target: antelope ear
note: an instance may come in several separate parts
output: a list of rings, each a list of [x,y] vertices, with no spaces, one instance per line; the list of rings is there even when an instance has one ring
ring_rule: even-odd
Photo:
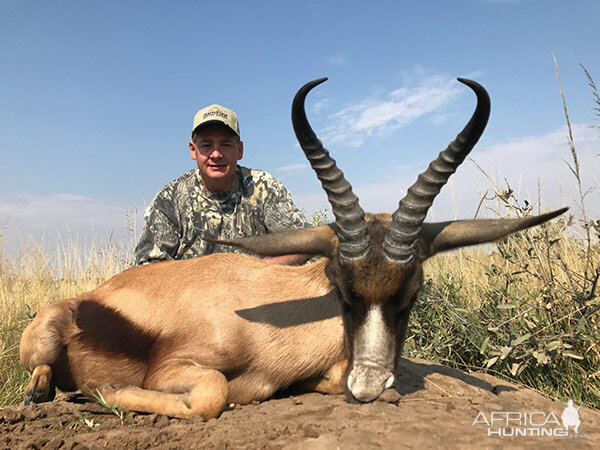
[[[333,258],[337,249],[337,237],[333,229],[334,225],[323,225],[318,227],[297,229],[262,235],[232,240],[218,240],[202,237],[203,240],[214,243],[233,246],[261,256],[278,256],[290,254],[295,254],[318,255]]]
[[[436,223],[424,223],[419,238],[420,242],[419,249],[419,259],[423,261],[439,252],[461,247],[491,242],[518,231],[540,224],[556,217],[566,212],[569,208],[563,208],[555,211],[537,216],[531,216],[522,218],[485,220],[467,220]]]

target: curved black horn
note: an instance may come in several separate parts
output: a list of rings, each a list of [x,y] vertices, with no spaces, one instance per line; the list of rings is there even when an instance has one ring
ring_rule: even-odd
[[[327,80],[327,77],[307,83],[297,92],[292,105],[292,120],[295,133],[300,145],[322,185],[325,190],[338,226],[339,252],[340,257],[347,259],[354,259],[361,258],[367,255],[370,249],[370,239],[363,209],[359,206],[358,199],[353,193],[351,186],[346,180],[341,170],[337,168],[335,160],[331,157],[312,129],[306,117],[304,104],[306,96],[311,89]]]
[[[393,215],[393,220],[386,233],[383,247],[383,251],[388,259],[404,264],[409,264],[414,260],[416,252],[415,247],[425,217],[435,198],[451,176],[461,164],[477,142],[486,127],[490,112],[490,101],[489,96],[485,89],[477,83],[468,79],[458,78],[460,82],[470,87],[475,93],[477,97],[477,106],[470,121],[456,138],[429,166],[418,178],[416,182],[409,188],[405,197],[401,200],[398,208]]]

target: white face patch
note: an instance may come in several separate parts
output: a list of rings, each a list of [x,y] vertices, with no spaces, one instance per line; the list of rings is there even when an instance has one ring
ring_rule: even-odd
[[[380,304],[374,304],[369,309],[364,323],[357,332],[354,339],[354,361],[368,364],[370,363],[390,369],[393,362],[395,337],[387,328],[384,321],[382,308]]]
[[[385,325],[382,307],[379,303],[370,306],[364,322],[357,331],[354,337],[354,353],[353,364],[347,382],[349,390],[355,398],[361,401],[371,401],[378,397],[383,391],[394,383],[393,368],[395,349],[395,336]]]

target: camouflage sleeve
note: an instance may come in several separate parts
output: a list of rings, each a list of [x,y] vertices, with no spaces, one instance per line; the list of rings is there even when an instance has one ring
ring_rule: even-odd
[[[180,244],[181,229],[177,207],[172,198],[172,192],[166,188],[158,194],[146,210],[144,218],[144,224],[141,235],[134,252],[134,264],[138,265],[174,259]]]
[[[269,184],[269,192],[265,200],[264,211],[265,225],[269,233],[290,229],[303,228],[309,225],[303,213],[294,203],[288,190],[279,182],[273,178]]]

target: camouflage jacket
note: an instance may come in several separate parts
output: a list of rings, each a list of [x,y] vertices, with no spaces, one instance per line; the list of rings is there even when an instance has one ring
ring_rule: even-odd
[[[233,185],[228,191],[217,193],[211,192],[205,189],[201,180],[199,171],[196,167],[165,186],[152,201],[145,213],[143,230],[135,250],[135,265],[166,260],[191,258],[219,252],[242,252],[241,250],[228,246],[206,242],[200,238],[229,239],[258,235],[284,230],[309,226],[303,213],[295,206],[287,189],[269,174],[263,171],[238,166]]]

